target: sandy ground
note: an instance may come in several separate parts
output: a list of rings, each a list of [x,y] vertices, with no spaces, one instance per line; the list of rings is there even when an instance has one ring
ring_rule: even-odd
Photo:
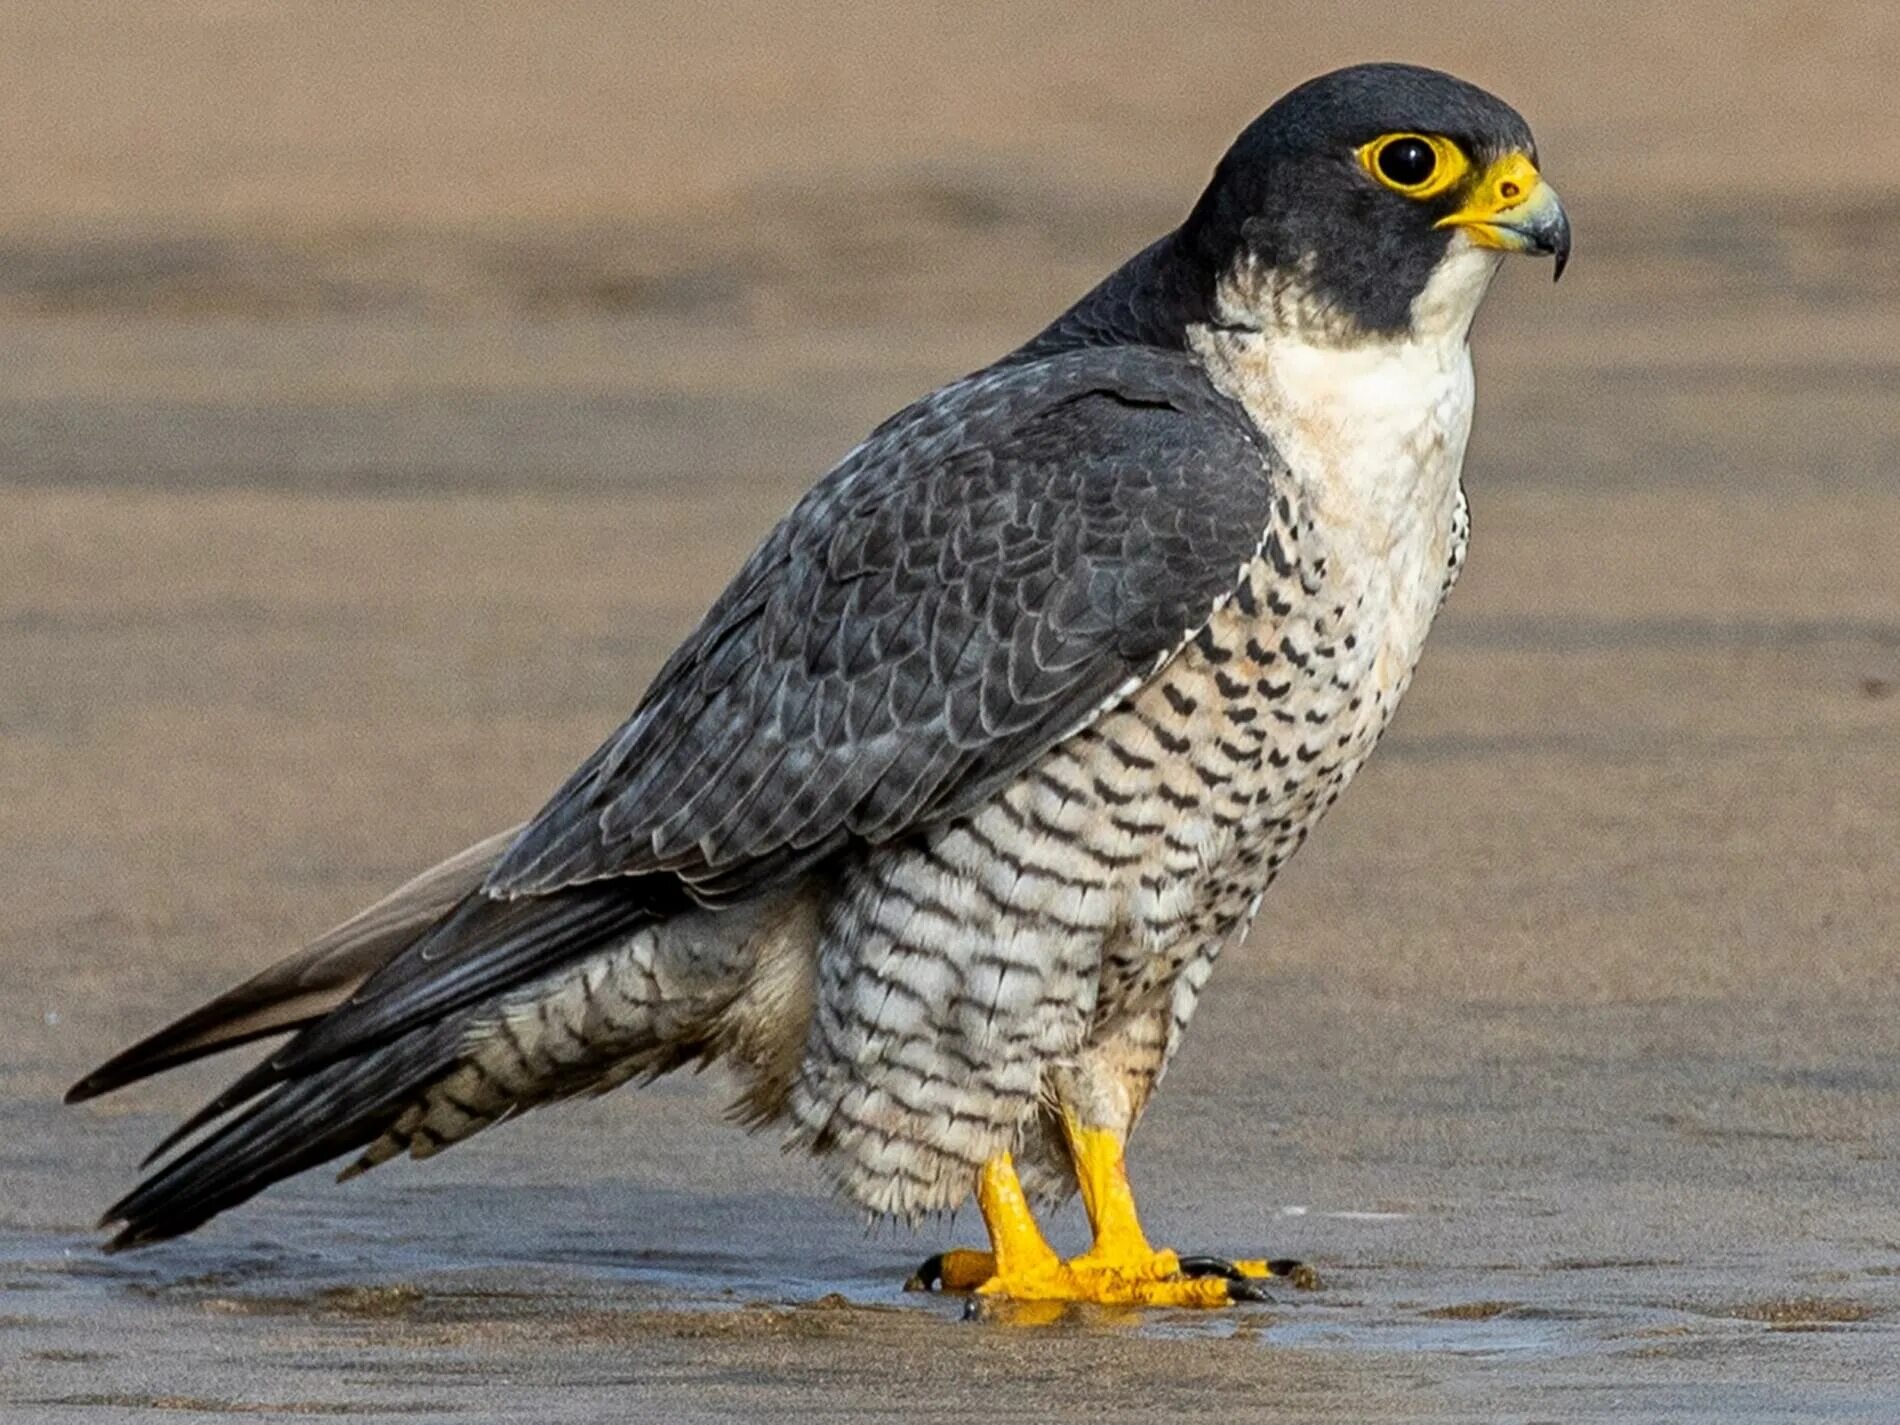
[[[1384,6],[803,7],[198,4],[128,6],[93,24],[62,3],[0,5],[0,977],[0,1418],[586,1419],[1153,1418],[1170,1411],[1275,1421],[1882,1421],[1900,1414],[1900,416],[1900,112],[1878,97],[1900,58],[1900,12],[1877,6]],[[1388,742],[1223,967],[1137,1149],[1135,1175],[1158,1235],[1186,1247],[1305,1256],[1327,1288],[1219,1319],[1100,1314],[976,1324],[897,1285],[922,1254],[972,1236],[974,1221],[866,1235],[801,1162],[715,1123],[723,1085],[687,1079],[523,1122],[428,1165],[395,1164],[342,1191],[317,1176],[285,1186],[181,1245],[105,1259],[86,1228],[160,1129],[221,1079],[201,1068],[78,1112],[54,1101],[77,1073],[430,861],[528,812],[607,730],[770,519],[883,412],[1016,340],[1180,211],[1232,131],[1287,83],[1374,54],[1447,63],[1523,106],[1578,226],[1578,260],[1558,290],[1528,264],[1503,279],[1480,328],[1473,559]]]

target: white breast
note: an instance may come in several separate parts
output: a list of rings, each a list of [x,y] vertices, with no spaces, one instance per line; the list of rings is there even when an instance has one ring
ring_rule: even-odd
[[[1414,305],[1414,328],[1403,338],[1338,342],[1302,323],[1278,330],[1210,328],[1198,333],[1195,342],[1217,385],[1239,401],[1282,454],[1328,559],[1332,598],[1362,599],[1360,621],[1378,650],[1374,673],[1384,689],[1402,687],[1416,664],[1429,626],[1461,558],[1465,524],[1460,477],[1473,409],[1474,383],[1467,337],[1470,321],[1497,265],[1495,255],[1474,250],[1450,256]]]

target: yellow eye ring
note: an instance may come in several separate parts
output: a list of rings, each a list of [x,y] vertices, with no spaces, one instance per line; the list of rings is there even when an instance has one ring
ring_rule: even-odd
[[[1366,171],[1383,186],[1413,199],[1427,199],[1445,192],[1463,179],[1470,169],[1470,161],[1456,143],[1441,136],[1399,132],[1381,136],[1357,150],[1358,159]]]

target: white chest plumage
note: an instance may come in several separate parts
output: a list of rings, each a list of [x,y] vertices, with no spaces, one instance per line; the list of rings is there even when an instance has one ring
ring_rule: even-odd
[[[1217,384],[1240,402],[1286,460],[1299,499],[1329,555],[1329,582],[1336,595],[1358,604],[1364,633],[1374,646],[1373,676],[1383,691],[1397,691],[1409,680],[1436,612],[1461,566],[1468,523],[1460,477],[1473,411],[1474,378],[1467,338],[1472,317],[1498,265],[1495,254],[1473,249],[1453,253],[1414,304],[1414,327],[1401,338],[1341,341],[1317,313],[1303,312],[1281,292],[1272,297],[1274,323],[1257,329],[1244,320],[1199,332],[1196,344]],[[1225,300],[1257,317],[1260,294],[1227,293]]]
[[[1376,648],[1373,676],[1388,691],[1407,680],[1422,651],[1424,639],[1462,555],[1462,463],[1470,426],[1474,382],[1467,347],[1460,341],[1454,345],[1404,343],[1341,351],[1287,344],[1267,344],[1256,416],[1286,459],[1320,542],[1328,550],[1329,585],[1359,605],[1361,625]]]

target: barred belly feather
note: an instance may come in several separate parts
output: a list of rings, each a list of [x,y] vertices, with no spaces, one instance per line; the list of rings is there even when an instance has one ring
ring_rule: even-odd
[[[1221,948],[1247,928],[1268,886],[1371,752],[1407,685],[1422,637],[1386,576],[1393,566],[1336,559],[1301,497],[1281,496],[1260,554],[1209,623],[1140,692],[1059,746],[983,810],[859,862],[824,918],[816,1010],[803,1069],[790,1099],[798,1136],[829,1156],[841,1188],[871,1211],[905,1216],[954,1207],[968,1193],[975,1167],[996,1151],[1016,1150],[1032,1193],[1059,1198],[1074,1185],[1048,1111],[1056,1100],[1092,1120],[1132,1128],[1178,1043]],[[1448,589],[1462,554],[1462,499],[1454,499],[1417,537],[1446,549],[1423,619]]]
[[[530,987],[469,1027],[465,1059],[417,1100],[361,1158],[363,1167],[405,1150],[424,1156],[534,1102],[606,1089],[699,1058],[726,1058],[742,1078],[736,1116],[757,1125],[789,1117],[791,1138],[824,1156],[841,1190],[872,1213],[910,1217],[960,1204],[984,1159],[1014,1150],[1031,1193],[1056,1199],[1074,1188],[1055,1113],[1132,1130],[1179,1043],[1220,950],[1249,926],[1268,887],[1369,755],[1408,685],[1430,623],[1461,567],[1469,522],[1458,477],[1468,423],[1469,369],[1461,339],[1401,358],[1396,402],[1389,356],[1304,363],[1330,383],[1328,410],[1351,409],[1353,380],[1367,387],[1358,445],[1293,426],[1302,393],[1266,384],[1247,345],[1229,340],[1204,352],[1210,370],[1274,440],[1302,453],[1231,592],[1160,668],[974,811],[834,862],[828,876],[759,902],[677,916]],[[1380,418],[1393,403],[1420,413],[1408,427]]]

